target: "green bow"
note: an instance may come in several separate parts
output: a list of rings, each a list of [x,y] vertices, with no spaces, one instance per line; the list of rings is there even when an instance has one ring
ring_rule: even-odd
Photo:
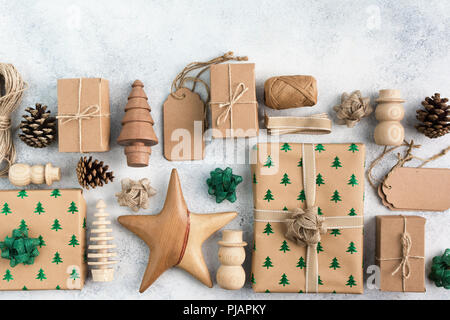
[[[433,258],[433,262],[431,270],[429,277],[432,281],[434,281],[437,287],[443,287],[446,289],[450,289],[450,249],[446,249],[445,253],[441,256],[437,256]]]
[[[235,175],[232,174],[232,168],[227,168],[224,170],[218,168],[210,173],[211,178],[207,179],[207,184],[209,188],[208,193],[216,197],[216,202],[219,203],[223,202],[226,199],[233,203],[237,200],[236,193],[236,188],[243,180],[241,176]]]
[[[24,228],[14,229],[12,233],[12,237],[6,237],[4,242],[0,242],[1,257],[10,260],[10,266],[14,268],[16,266],[20,264],[28,265],[32,265],[34,262],[34,260],[39,254],[37,247],[40,241],[36,238],[29,238],[27,227]]]

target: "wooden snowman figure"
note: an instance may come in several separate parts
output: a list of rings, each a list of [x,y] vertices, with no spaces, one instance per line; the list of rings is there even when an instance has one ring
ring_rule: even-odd
[[[387,146],[397,146],[403,143],[405,134],[403,126],[400,122],[405,117],[405,110],[402,104],[406,101],[401,98],[401,92],[398,90],[380,90],[379,97],[377,100],[378,104],[375,114],[377,120],[380,122],[375,129],[374,136],[376,144]]]
[[[242,266],[245,260],[245,252],[244,247],[248,244],[243,241],[243,232],[240,230],[224,230],[222,234],[222,240],[218,242],[220,246],[218,253],[219,262],[221,263],[216,275],[217,283],[223,288],[229,290],[239,290],[244,286],[246,277],[245,272]]]

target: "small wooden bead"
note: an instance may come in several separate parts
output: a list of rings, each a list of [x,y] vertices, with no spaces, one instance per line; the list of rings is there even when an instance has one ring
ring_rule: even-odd
[[[15,164],[9,168],[9,179],[12,184],[16,186],[22,187],[31,184],[42,184],[46,183],[48,186],[52,185],[54,181],[59,181],[61,177],[60,168],[54,167],[49,162],[46,166],[38,165],[31,166],[27,164]]]
[[[217,283],[223,288],[229,290],[239,290],[245,285],[245,272],[242,266],[245,260],[245,252],[244,247],[248,244],[242,241],[242,231],[238,230],[224,230],[222,241],[218,241],[220,246],[218,253],[219,260],[222,265],[218,269],[216,277]]]

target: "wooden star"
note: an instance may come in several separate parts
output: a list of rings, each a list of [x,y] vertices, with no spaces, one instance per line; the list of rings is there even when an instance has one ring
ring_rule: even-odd
[[[165,203],[161,212],[157,215],[139,215],[122,216],[118,218],[119,223],[142,239],[150,247],[150,254],[148,264],[140,288],[141,293],[148,289],[159,276],[171,267],[178,267],[186,271],[209,287],[213,286],[211,278],[202,253],[202,243],[215,232],[223,227],[237,216],[237,212],[230,212],[210,214],[196,214],[189,211],[183,196],[177,169],[172,170]]]

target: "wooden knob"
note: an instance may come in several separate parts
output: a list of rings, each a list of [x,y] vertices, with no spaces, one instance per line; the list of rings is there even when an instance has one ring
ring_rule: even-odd
[[[55,181],[59,181],[61,177],[61,172],[60,168],[54,167],[53,167],[51,163],[48,163],[45,167],[45,181],[48,186],[53,185],[51,184]]]

